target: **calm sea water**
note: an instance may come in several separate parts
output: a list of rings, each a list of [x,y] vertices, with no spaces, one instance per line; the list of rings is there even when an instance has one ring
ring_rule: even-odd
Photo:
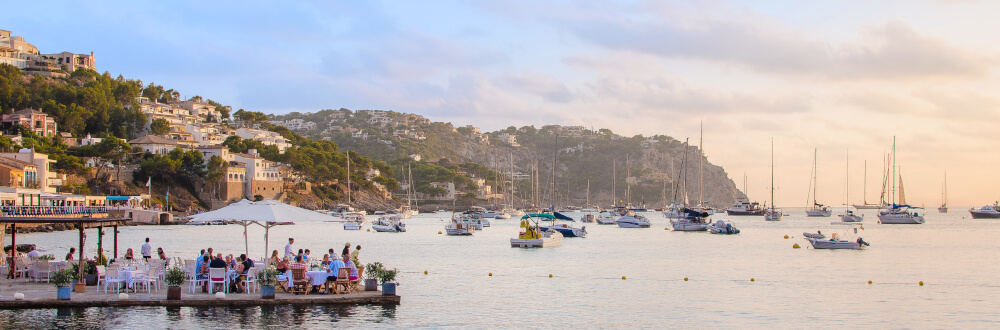
[[[362,245],[361,262],[379,261],[404,271],[398,278],[402,304],[393,308],[383,306],[242,308],[97,308],[70,310],[0,311],[1,328],[68,327],[179,328],[267,328],[298,324],[303,326],[512,328],[817,327],[853,326],[887,328],[995,328],[999,323],[1000,282],[999,243],[995,238],[1000,220],[971,220],[964,208],[953,208],[949,214],[928,213],[926,225],[881,225],[870,210],[860,236],[872,244],[864,251],[812,250],[802,236],[803,231],[831,233],[839,228],[829,223],[840,218],[806,218],[802,209],[787,208],[784,222],[766,222],[760,217],[712,217],[733,222],[743,233],[733,236],[665,231],[669,224],[658,212],[648,212],[653,228],[635,230],[587,223],[588,238],[565,238],[561,247],[538,249],[511,249],[507,240],[519,231],[517,220],[493,220],[493,226],[466,238],[439,234],[450,214],[423,214],[407,221],[408,233],[345,232],[337,223],[304,223],[272,229],[270,248],[281,250],[288,237],[296,237],[295,248],[309,248],[320,256],[331,247],[340,252],[346,242]],[[194,257],[201,248],[213,247],[219,252],[238,254],[244,251],[242,226],[202,226],[122,227],[119,247],[138,249],[145,237],[151,237],[153,247],[163,247],[170,256]],[[19,242],[37,243],[42,252],[62,256],[70,246],[76,246],[76,232],[18,234]],[[263,256],[263,229],[250,227],[251,254]],[[96,230],[88,230],[88,255],[96,250]]]

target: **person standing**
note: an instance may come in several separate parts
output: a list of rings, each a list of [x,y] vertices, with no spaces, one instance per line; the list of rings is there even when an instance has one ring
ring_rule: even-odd
[[[294,238],[289,238],[288,240],[288,244],[286,244],[285,249],[284,256],[290,258],[292,258],[296,256],[292,247],[292,245],[294,242]]]
[[[150,240],[148,237],[145,239],[145,243],[141,246],[141,251],[140,251],[143,257],[144,261],[148,263],[150,261],[151,257],[152,250],[151,249]]]
[[[351,254],[351,258],[355,265],[360,268],[361,266],[358,259],[361,247],[360,245],[356,245],[354,250]]]
[[[350,250],[351,245],[348,241],[348,243],[346,243],[344,248],[342,252],[342,256],[349,256],[351,251]]]

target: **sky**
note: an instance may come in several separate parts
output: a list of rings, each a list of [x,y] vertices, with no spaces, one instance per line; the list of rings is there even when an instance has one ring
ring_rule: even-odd
[[[98,70],[179,90],[184,97],[199,95],[234,107],[277,114],[342,108],[391,110],[424,115],[433,120],[494,130],[515,126],[555,124],[608,128],[623,136],[661,134],[698,141],[700,123],[704,123],[704,149],[710,162],[723,166],[740,187],[745,173],[750,197],[763,202],[769,198],[772,138],[778,206],[807,206],[814,149],[818,159],[818,201],[833,206],[861,202],[866,187],[869,202],[879,199],[884,155],[897,143],[896,161],[910,204],[936,207],[941,201],[943,177],[948,174],[948,198],[952,206],[984,205],[1000,199],[1000,178],[997,174],[1000,102],[993,94],[1000,83],[996,68],[1000,65],[999,2],[963,0],[859,1],[559,1],[551,0],[457,1],[147,1],[47,2],[42,15],[36,2],[5,3],[6,10],[24,14],[0,16],[0,28],[21,36],[44,52],[96,53]]]

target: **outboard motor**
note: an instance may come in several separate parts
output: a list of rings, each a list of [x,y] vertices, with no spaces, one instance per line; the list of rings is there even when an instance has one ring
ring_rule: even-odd
[[[870,246],[870,244],[866,242],[860,237],[858,237],[858,239],[856,241],[859,245]]]

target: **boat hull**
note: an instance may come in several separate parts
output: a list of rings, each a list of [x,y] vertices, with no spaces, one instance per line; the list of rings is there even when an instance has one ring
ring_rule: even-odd
[[[708,224],[702,223],[697,223],[681,221],[675,222],[671,222],[673,232],[674,231],[706,231],[708,228]]]
[[[989,219],[1000,218],[1000,212],[981,212],[973,210],[974,211],[970,211],[972,218],[977,219]]]
[[[866,209],[878,209],[883,208],[879,205],[852,205],[854,208],[859,210]]]
[[[362,228],[362,224],[358,223],[344,223],[343,227],[345,231],[346,230],[359,230]]]
[[[863,216],[846,214],[841,216],[841,221],[844,222],[863,222],[864,220]]]
[[[579,228],[572,227],[566,226],[553,226],[547,227],[544,226],[540,227],[543,231],[547,231],[550,229],[557,231],[565,237],[585,237],[587,233],[585,227]]]
[[[917,216],[906,214],[897,214],[892,213],[888,214],[880,214],[878,217],[882,224],[923,224],[925,221],[923,216]]]
[[[820,209],[814,209],[810,210],[807,210],[806,213],[808,217],[829,217],[832,215],[832,211]]]
[[[452,236],[470,236],[474,234],[475,229],[469,227],[465,227],[463,228],[446,228],[446,231],[447,235]]]
[[[642,218],[626,217],[622,217],[614,222],[621,228],[650,228],[651,224],[648,219]]]
[[[404,226],[397,226],[377,225],[373,225],[372,228],[373,229],[378,232],[405,232],[406,230]]]
[[[526,248],[539,248],[552,247],[561,245],[562,235],[557,232],[546,231],[544,237],[540,238],[532,239],[512,238],[510,239],[511,247]]]
[[[764,216],[765,220],[768,221],[781,221],[783,217],[783,216],[782,212],[778,211],[776,212],[766,212]]]
[[[730,216],[760,216],[764,214],[763,210],[758,211],[754,210],[750,211],[734,210],[727,210],[726,213]]]
[[[807,238],[807,239],[813,247],[815,249],[846,249],[857,250],[864,249],[862,245],[856,242],[845,241],[837,240],[819,239],[813,238]]]

